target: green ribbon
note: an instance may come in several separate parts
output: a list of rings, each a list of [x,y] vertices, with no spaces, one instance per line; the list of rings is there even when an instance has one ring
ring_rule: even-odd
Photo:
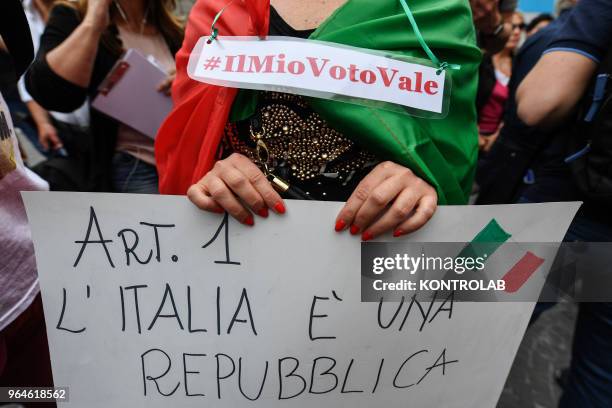
[[[211,27],[211,34],[208,39],[207,42],[209,44],[213,42],[218,36],[218,29],[216,28],[216,24],[219,19],[227,7],[228,7],[232,4],[234,0],[232,0],[227,4],[217,13],[212,22]]]
[[[439,75],[445,70],[449,68],[455,70],[461,69],[461,66],[457,64],[450,64],[446,62],[441,62],[435,55],[432,50],[428,46],[419,29],[416,21],[408,5],[405,0],[399,0],[403,8],[405,13],[408,18],[418,41],[422,48],[429,58],[438,68],[435,74]]]
[[[446,62],[441,62],[429,47],[426,42],[421,33],[417,23],[406,1],[407,0],[399,0],[410,23],[420,45],[429,58],[438,68],[435,74],[440,75],[444,70],[449,69],[457,70],[461,69],[461,66],[457,64],[450,64]],[[228,7],[232,4],[234,0],[232,0],[217,13],[212,22],[211,27],[211,34],[207,41],[208,44],[212,43],[218,36],[218,29],[215,27],[217,22],[227,7]]]

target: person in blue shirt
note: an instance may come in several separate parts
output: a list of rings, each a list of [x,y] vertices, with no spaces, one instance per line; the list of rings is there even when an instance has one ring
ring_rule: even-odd
[[[542,30],[543,35],[552,37],[551,41],[546,40],[542,55],[519,83],[516,93],[516,112],[523,125],[547,140],[532,160],[538,164],[528,187],[522,189],[522,201],[534,201],[583,200],[585,204],[565,237],[565,241],[612,241],[612,214],[603,204],[586,199],[574,185],[564,164],[563,138],[573,135],[558,130],[574,121],[573,114],[603,58],[609,51],[612,44],[612,3],[608,0],[580,0],[573,10],[549,31]],[[572,360],[567,383],[559,405],[563,408],[574,407],[612,407],[612,303],[581,303],[577,320],[572,353]]]
[[[566,155],[564,135],[561,131],[562,126],[544,129],[526,124],[518,117],[516,95],[518,86],[534,67],[568,20],[575,1],[567,3],[556,20],[536,34],[528,38],[516,54],[513,61],[513,68],[509,85],[509,96],[505,109],[502,128],[498,139],[488,154],[483,154],[478,164],[477,183],[481,186],[477,204],[501,204],[520,202],[528,202],[567,201],[577,199],[578,194],[574,186],[566,181],[570,178],[570,173],[563,160]]]

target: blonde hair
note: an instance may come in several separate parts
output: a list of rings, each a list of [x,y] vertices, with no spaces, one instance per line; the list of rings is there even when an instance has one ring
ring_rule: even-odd
[[[184,26],[182,20],[173,13],[177,5],[175,0],[146,0],[148,8],[148,22],[157,28],[162,35],[176,44],[180,44],[184,35]],[[82,19],[85,16],[88,5],[88,0],[57,0],[54,5],[62,4],[70,7],[76,10]],[[121,47],[110,36],[107,31],[102,38],[102,42],[112,51],[117,53],[121,52]],[[111,21],[114,21],[120,16],[116,6],[109,9]]]
[[[517,10],[513,12],[513,17],[516,16],[520,17],[522,22],[524,23],[525,21],[525,17],[523,13]]]

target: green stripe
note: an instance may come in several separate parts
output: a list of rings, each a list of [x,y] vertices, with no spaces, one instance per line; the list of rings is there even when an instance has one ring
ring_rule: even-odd
[[[475,258],[487,256],[488,259],[497,249],[511,237],[499,224],[495,219],[492,219],[459,254],[458,257],[468,257]]]

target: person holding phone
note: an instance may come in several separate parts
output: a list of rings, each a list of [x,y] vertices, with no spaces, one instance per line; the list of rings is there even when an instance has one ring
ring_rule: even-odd
[[[168,79],[159,85],[159,91],[169,94],[171,84],[174,77],[174,55],[179,48],[183,38],[183,27],[174,14],[175,2],[171,0],[80,0],[76,2],[60,1],[52,9],[46,29],[41,38],[39,52],[26,77],[27,88],[36,101],[46,109],[63,112],[68,112],[80,106],[86,99],[93,100],[98,92],[98,88],[125,50],[132,48],[139,51],[168,72]],[[92,141],[89,156],[89,173],[87,177],[87,191],[110,191],[136,193],[158,193],[158,180],[155,164],[152,139],[123,124],[118,123],[92,109],[91,120]]]

